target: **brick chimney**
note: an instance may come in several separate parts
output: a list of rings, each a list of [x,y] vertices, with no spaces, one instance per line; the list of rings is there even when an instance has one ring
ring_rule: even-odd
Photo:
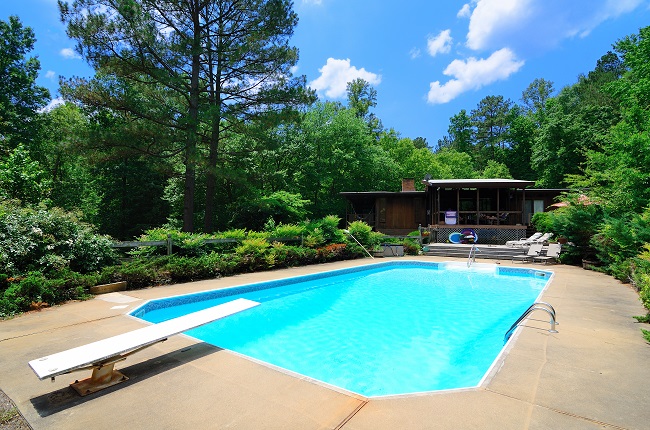
[[[413,178],[404,178],[406,179],[402,179],[402,191],[416,191],[415,188],[415,183]]]

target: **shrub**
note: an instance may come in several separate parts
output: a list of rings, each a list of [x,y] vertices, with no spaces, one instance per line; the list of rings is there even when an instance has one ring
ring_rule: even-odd
[[[346,244],[330,244],[317,250],[317,254],[320,261],[325,262],[336,261],[344,259],[347,255],[346,250]]]
[[[587,257],[594,253],[591,245],[591,241],[603,219],[603,212],[599,205],[575,202],[568,206],[557,209],[548,213],[552,221],[552,231],[557,237],[562,236],[574,245],[567,247],[563,250],[561,257],[562,261],[566,263],[580,263],[582,259]]]
[[[642,302],[646,309],[650,310],[650,244],[646,244],[644,247],[644,251],[639,254],[632,262],[632,272],[630,277],[634,282],[639,292],[639,295]]]
[[[405,254],[410,255],[417,255],[420,253],[421,247],[417,241],[409,239],[405,239],[403,243],[404,249]]]
[[[279,224],[272,229],[268,231],[271,238],[300,238],[305,232],[305,226],[296,225],[292,224]]]
[[[531,222],[534,227],[537,231],[546,233],[547,232],[553,232],[553,214],[550,212],[537,212],[532,216]]]
[[[92,226],[81,222],[72,214],[59,209],[23,208],[5,202],[0,204],[0,271],[11,276],[23,275],[36,270],[45,273],[56,272],[67,268],[82,273],[91,273],[116,262],[116,256],[111,247],[112,241],[109,237],[95,234]]]
[[[121,265],[108,268],[103,271],[101,275],[102,282],[112,282],[127,281],[127,289],[139,289],[161,284],[168,284],[171,280],[167,271],[166,273],[163,269],[168,260],[167,256],[158,258],[138,259],[128,262],[126,262]]]
[[[215,278],[219,276],[219,254],[212,253],[199,257],[178,257],[174,256],[168,259],[163,269],[169,276],[171,282],[184,282]]]
[[[629,260],[633,258],[643,251],[644,245],[650,241],[650,209],[646,209],[643,214],[635,214],[627,218],[607,218],[602,224],[597,233],[593,238],[591,242],[597,253],[598,259],[608,265],[607,270],[619,279],[626,280],[629,273]]]
[[[380,239],[372,234],[372,229],[369,225],[362,221],[355,221],[350,223],[348,227],[349,234],[351,235],[365,247],[367,248],[371,248],[380,243]]]
[[[253,196],[247,199],[238,201],[231,205],[230,212],[232,214],[231,221],[231,225],[244,226],[258,230],[263,229],[265,225],[269,224],[269,219],[279,223],[289,223],[296,222],[305,218],[307,214],[306,205],[310,202],[301,198],[300,194],[295,194],[284,191],[279,191],[266,196]]]
[[[240,267],[245,271],[254,271],[260,269],[264,270],[268,268],[270,263],[271,267],[274,263],[274,258],[267,253],[267,251],[270,245],[264,238],[256,238],[243,240],[241,245],[236,248],[236,254],[241,258]]]

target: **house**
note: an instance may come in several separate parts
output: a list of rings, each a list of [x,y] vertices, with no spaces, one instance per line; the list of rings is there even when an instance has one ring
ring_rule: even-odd
[[[389,235],[405,235],[421,227],[426,228],[430,233],[432,242],[447,242],[451,234],[470,229],[478,236],[480,243],[502,244],[507,241],[526,237],[533,213],[545,211],[564,190],[558,189],[529,189],[535,182],[509,179],[424,179],[425,191],[416,191],[414,179],[403,179],[401,192],[374,191],[370,192],[346,192],[340,193],[348,200],[348,208],[346,212],[346,221],[363,220],[377,230]]]

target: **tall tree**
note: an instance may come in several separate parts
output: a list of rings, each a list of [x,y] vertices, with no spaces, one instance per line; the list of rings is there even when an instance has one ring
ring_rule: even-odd
[[[352,110],[358,118],[362,118],[367,124],[370,129],[377,139],[383,127],[381,121],[369,110],[377,106],[377,91],[370,83],[361,78],[357,78],[352,81],[348,82],[346,87],[347,91],[348,108]]]
[[[286,0],[77,0],[71,6],[59,1],[63,21],[68,25],[68,34],[78,41],[77,49],[106,79],[91,82],[69,81],[70,95],[90,104],[125,111],[136,118],[184,135],[182,148],[184,156],[184,191],[183,230],[194,230],[196,168],[203,168],[206,172],[206,206],[204,228],[209,231],[213,229],[214,198],[220,143],[229,133],[252,133],[274,125],[293,108],[311,98],[304,86],[304,77],[293,79],[289,70],[297,62],[297,50],[287,45],[297,21],[291,2]]]
[[[39,86],[35,83],[40,67],[40,63],[37,58],[26,56],[33,48],[35,41],[34,33],[30,27],[24,27],[17,16],[10,16],[8,22],[0,21],[0,45],[3,49],[0,53],[0,121],[0,160],[5,157],[20,144],[28,144],[34,137],[37,131],[38,110],[46,105],[49,98],[49,93],[47,89]]]
[[[455,151],[467,153],[471,156],[473,155],[473,132],[472,119],[467,114],[467,110],[463,109],[458,113],[450,118],[450,124],[448,128],[448,144],[444,146]]]
[[[537,78],[523,91],[521,100],[523,105],[524,113],[531,115],[535,118],[542,113],[547,100],[551,97],[554,91],[553,82],[541,78]],[[539,123],[542,118],[537,118]]]
[[[472,110],[470,115],[475,132],[474,140],[478,154],[478,169],[482,171],[488,160],[502,161],[502,151],[507,145],[506,137],[509,125],[509,115],[512,105],[512,101],[501,96],[487,96],[480,101],[476,109]]]

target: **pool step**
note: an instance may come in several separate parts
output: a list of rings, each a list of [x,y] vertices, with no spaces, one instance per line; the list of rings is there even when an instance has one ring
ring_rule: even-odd
[[[524,255],[528,252],[526,248],[516,248],[494,245],[486,245],[476,244],[479,250],[476,254],[476,259],[488,259],[511,260],[513,256]],[[422,253],[425,255],[434,256],[452,257],[463,258],[468,258],[471,249],[471,245],[455,244],[432,244],[428,246],[428,251]]]

